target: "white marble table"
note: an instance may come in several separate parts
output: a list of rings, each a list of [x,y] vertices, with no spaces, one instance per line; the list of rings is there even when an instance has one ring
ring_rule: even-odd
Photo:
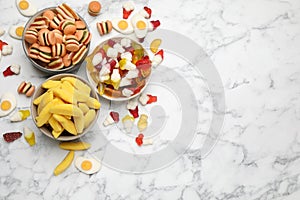
[[[20,130],[26,125],[35,130],[37,143],[34,147],[29,147],[23,137],[8,145],[2,138],[0,144],[0,199],[173,199],[203,199],[207,200],[220,199],[226,200],[237,199],[276,199],[295,200],[300,198],[300,155],[300,140],[299,136],[300,126],[300,67],[300,2],[296,0],[212,1],[168,1],[161,1],[138,1],[137,6],[147,5],[153,9],[153,19],[159,19],[162,24],[159,30],[172,30],[181,35],[171,35],[175,45],[185,38],[201,47],[211,60],[211,64],[224,86],[225,98],[225,110],[214,108],[213,101],[214,91],[210,89],[205,72],[200,76],[194,74],[193,68],[170,52],[166,54],[165,65],[182,74],[193,85],[192,89],[198,108],[196,115],[191,111],[195,120],[187,118],[197,124],[192,143],[183,155],[176,154],[176,159],[169,162],[168,157],[160,167],[152,168],[146,173],[142,170],[129,170],[125,166],[126,161],[111,152],[102,142],[105,141],[122,151],[133,154],[152,153],[157,151],[173,139],[175,135],[156,136],[157,140],[153,147],[139,148],[133,145],[133,139],[121,133],[117,126],[105,128],[101,125],[110,106],[118,106],[101,99],[102,109],[97,125],[82,139],[92,143],[92,150],[84,152],[76,152],[76,155],[96,156],[103,160],[102,169],[96,174],[89,176],[79,172],[74,165],[57,177],[53,175],[53,170],[67,153],[58,148],[56,142],[41,134],[35,127],[31,117],[22,122],[12,124],[7,117],[0,118],[1,133]],[[10,26],[26,22],[28,19],[18,12],[14,1],[0,0],[1,6],[0,27],[7,31],[0,39],[14,46],[13,55],[2,57],[0,64],[1,73],[11,64],[16,63],[22,66],[20,76],[1,77],[0,95],[9,90],[16,95],[18,100],[17,109],[29,109],[30,98],[17,94],[16,88],[21,81],[26,80],[38,85],[46,78],[44,74],[33,68],[23,53],[21,42],[10,37],[7,32]],[[90,17],[87,12],[87,1],[67,1],[89,24],[93,37],[91,44],[91,49],[104,40],[116,34],[116,32],[101,38],[95,27],[95,22],[121,16],[121,1],[102,1],[103,9],[99,17]],[[167,106],[166,111],[169,118],[164,128],[173,131],[178,129],[177,124],[184,125],[191,124],[183,119],[169,126],[170,121],[186,105],[170,104],[166,100],[159,103]],[[213,142],[205,150],[204,145],[211,135],[208,134],[213,115],[224,116],[221,130],[210,138]],[[61,0],[53,1],[33,0],[39,9],[60,4]],[[181,86],[180,82],[170,75],[165,80],[154,77],[154,81]],[[116,166],[104,155],[114,155],[116,159],[120,159],[121,164]],[[151,84],[148,89],[159,93],[159,84]],[[87,79],[83,66],[77,74]],[[169,93],[161,92],[160,97]],[[157,37],[158,31],[151,36]]]

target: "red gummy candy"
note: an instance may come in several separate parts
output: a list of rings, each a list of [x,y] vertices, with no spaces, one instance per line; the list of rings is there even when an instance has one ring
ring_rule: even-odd
[[[140,92],[143,86],[141,86],[136,88],[133,90],[133,93],[136,94]]]
[[[112,111],[111,110],[110,115],[115,122],[119,122],[119,113],[117,112]]]
[[[14,141],[22,136],[22,133],[20,132],[11,132],[3,134],[3,137],[5,141],[9,143]]]
[[[128,19],[128,17],[129,17],[133,10],[131,10],[127,11],[124,7],[123,10],[123,19]]]
[[[16,74],[12,71],[11,70],[11,66],[10,66],[4,71],[3,72],[4,77],[10,76]]]
[[[155,55],[160,55],[162,58],[163,60],[164,56],[164,52],[163,49],[159,50]]]
[[[161,26],[160,25],[160,21],[158,20],[154,20],[149,22],[152,24],[153,28],[154,31],[157,27]]]
[[[2,41],[1,39],[0,41],[0,51],[2,51],[3,46],[8,45],[7,43]]]
[[[135,140],[138,146],[142,146],[143,142],[143,139],[137,137]]]
[[[154,102],[157,102],[157,96],[153,96],[149,94],[146,95],[149,97],[149,98],[147,102],[147,104],[150,104]]]
[[[109,39],[107,43],[110,47],[113,47],[114,46],[116,42],[114,40],[110,39]]]
[[[151,62],[148,56],[145,56],[145,57],[141,59],[136,62],[136,66],[138,69],[142,69],[146,70],[150,68],[151,66]]]
[[[138,146],[142,146],[143,142],[144,135],[143,134],[139,134],[138,137],[135,138],[135,140]]]
[[[144,9],[149,15],[148,19],[149,18],[151,18],[152,10],[148,7],[145,6]]]
[[[110,68],[111,73],[112,72],[117,63],[116,60],[112,60],[109,62]]]
[[[135,109],[129,109],[129,111],[134,118],[138,118],[139,116],[138,110],[138,106],[137,105]]]

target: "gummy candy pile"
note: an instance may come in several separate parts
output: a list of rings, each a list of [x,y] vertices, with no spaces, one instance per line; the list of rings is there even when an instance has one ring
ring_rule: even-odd
[[[147,52],[142,45],[128,38],[112,38],[99,45],[87,59],[87,68],[90,76],[97,85],[97,89],[99,94],[105,97],[114,98],[124,97],[127,98],[138,94],[145,86],[150,76],[152,67],[159,65],[163,57],[163,50],[158,51],[151,61]]]
[[[150,94],[142,93],[138,98],[134,98],[129,100],[126,106],[126,108],[128,111],[126,115],[122,117],[121,121],[122,123],[122,129],[128,134],[134,134],[133,127],[137,126],[139,132],[136,138],[135,139],[136,144],[139,146],[145,145],[149,145],[153,144],[153,139],[151,138],[144,138],[144,136],[142,132],[146,130],[148,126],[148,115],[143,113],[140,113],[139,108],[139,104],[145,107],[148,103],[149,104],[157,102],[157,96],[155,96]],[[119,123],[120,119],[120,115],[118,112],[114,111],[110,111],[109,115],[106,117],[104,122],[103,123],[104,126],[108,126],[110,125]]]

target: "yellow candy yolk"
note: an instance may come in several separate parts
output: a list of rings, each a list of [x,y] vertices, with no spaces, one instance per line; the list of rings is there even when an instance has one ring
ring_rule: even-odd
[[[127,29],[128,25],[128,23],[124,20],[120,20],[118,23],[118,27],[122,30],[123,30]]]
[[[24,10],[28,9],[29,5],[29,3],[27,1],[23,0],[21,0],[19,3],[19,8],[23,10]]]
[[[10,109],[11,108],[11,104],[8,100],[4,100],[1,105],[1,110],[6,111]]]
[[[146,27],[146,23],[143,21],[138,21],[136,24],[137,28],[141,30],[145,29]]]
[[[17,36],[22,37],[23,31],[24,31],[24,27],[20,26],[16,28],[15,32]]]
[[[91,169],[92,167],[92,163],[90,161],[86,160],[81,163],[81,167],[83,170],[87,170],[86,171]]]

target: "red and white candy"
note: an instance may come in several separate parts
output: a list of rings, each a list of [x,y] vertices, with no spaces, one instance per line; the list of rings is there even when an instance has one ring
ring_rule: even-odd
[[[119,122],[119,113],[117,112],[111,111],[107,117],[106,118],[104,122],[103,123],[103,124],[105,127],[113,124]]]
[[[157,102],[157,96],[151,96],[153,95],[143,93],[139,98],[139,102],[143,105],[146,106],[144,105],[150,104],[154,102]]]
[[[149,7],[145,6],[142,10],[140,10],[138,14],[142,16],[147,19],[151,18],[152,11]]]
[[[163,61],[164,57],[164,52],[161,48],[161,50],[157,52],[154,56],[152,60],[152,67],[156,67]]]
[[[131,1],[127,1],[129,2],[125,2],[122,7],[123,7],[123,19],[128,19],[128,18],[132,12],[135,8],[134,3]]]
[[[1,55],[5,56],[8,55],[12,54],[13,50],[13,47],[12,46],[7,44],[7,43],[2,41],[1,39],[0,42],[0,51]]]
[[[4,71],[3,72],[4,77],[15,75],[18,75],[20,72],[20,65],[16,64],[12,64],[11,66],[7,67],[8,68]]]

